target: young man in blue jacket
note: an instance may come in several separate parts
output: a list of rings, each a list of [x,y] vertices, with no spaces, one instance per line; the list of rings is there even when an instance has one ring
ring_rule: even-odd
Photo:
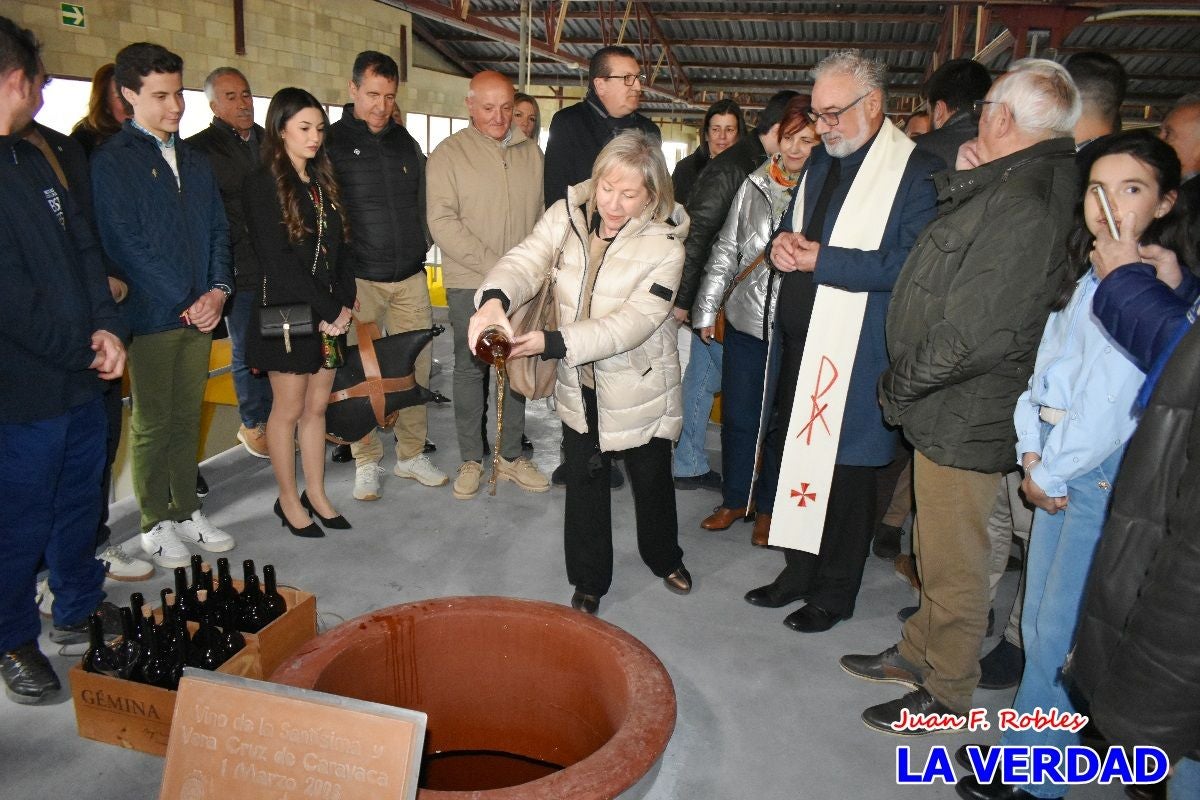
[[[213,329],[218,323],[232,284],[228,223],[218,185],[207,158],[176,136],[183,111],[182,59],[157,44],[134,43],[121,50],[116,56],[115,81],[134,116],[95,154],[92,165],[95,214],[106,253],[130,277],[130,293],[123,307],[134,337],[129,352],[133,404],[130,439],[134,491],[141,509],[142,548],[156,563],[167,568],[186,566],[191,556],[185,541],[214,553],[232,549],[234,540],[204,517],[195,493],[201,409]]]
[[[41,627],[33,592],[41,561],[49,564],[55,596],[53,643],[87,642],[88,616],[99,613],[108,632],[116,632],[117,608],[103,601],[104,567],[93,556],[100,511],[107,425],[102,397],[106,380],[119,377],[124,370],[126,329],[111,298],[94,236],[71,197],[37,147],[21,136],[40,107],[45,76],[33,34],[0,16],[0,282],[4,287],[5,312],[0,315],[0,334],[6,346],[0,366],[0,497],[4,498],[4,514],[0,516],[0,673],[11,700],[26,704],[41,703],[62,687],[37,642]]]

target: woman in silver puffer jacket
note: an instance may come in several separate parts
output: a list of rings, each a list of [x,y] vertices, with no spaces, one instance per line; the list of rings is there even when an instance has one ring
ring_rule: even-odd
[[[706,344],[713,335],[717,315],[725,298],[724,357],[722,367],[722,471],[724,476],[722,504],[700,524],[707,530],[725,530],[738,518],[749,516],[748,500],[756,447],[767,351],[765,318],[771,278],[771,268],[760,258],[789,203],[793,189],[811,150],[820,140],[805,115],[810,105],[808,96],[798,96],[790,101],[779,124],[779,151],[748,176],[738,192],[712,250],[690,317]],[[765,545],[770,509],[755,526],[753,543]],[[762,497],[774,497],[774,482],[764,487]]]

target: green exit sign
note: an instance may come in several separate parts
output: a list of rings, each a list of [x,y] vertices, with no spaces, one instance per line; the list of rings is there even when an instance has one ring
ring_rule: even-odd
[[[86,28],[86,16],[84,6],[80,4],[60,3],[60,15],[61,23],[65,26],[76,28]]]

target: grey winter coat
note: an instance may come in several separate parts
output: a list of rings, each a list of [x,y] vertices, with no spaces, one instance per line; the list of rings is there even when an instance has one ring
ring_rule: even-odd
[[[887,423],[903,427],[904,436],[924,455],[940,465],[989,473],[1011,469],[1016,438],[1012,417],[1018,396],[1026,388],[1049,313],[1068,266],[1066,240],[1073,226],[1073,210],[1079,190],[1072,140],[1055,137],[970,170],[938,172],[933,179],[938,190],[939,216],[925,228],[903,267],[893,291],[886,329],[890,366],[879,381],[879,398]]]

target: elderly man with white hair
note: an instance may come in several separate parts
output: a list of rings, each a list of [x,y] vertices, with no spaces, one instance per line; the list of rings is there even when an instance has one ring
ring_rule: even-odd
[[[869,727],[888,733],[924,734],[928,728],[893,729],[907,714],[967,714],[980,675],[979,652],[985,634],[989,597],[987,520],[1003,473],[1013,467],[1016,439],[1012,418],[1017,398],[1025,388],[1053,299],[1062,287],[1068,260],[1066,244],[1078,191],[1072,131],[1082,106],[1075,85],[1062,67],[1050,61],[1029,59],[1015,63],[976,106],[980,114],[979,135],[961,148],[957,169],[935,176],[942,213],[923,233],[897,280],[886,326],[890,365],[880,381],[879,396],[887,422],[900,427],[915,449],[914,482],[916,495],[915,550],[922,583],[919,609],[904,625],[900,642],[876,655],[847,655],[840,660],[845,671],[868,680],[906,683],[914,690],[895,701],[868,708],[862,718]]]
[[[934,218],[936,203],[931,174],[945,165],[941,159],[920,150],[886,118],[886,66],[855,51],[839,51],[822,60],[813,71],[814,84],[808,117],[823,143],[812,152],[767,253],[774,270],[767,301],[768,375],[759,435],[762,459],[755,499],[760,514],[770,513],[768,544],[786,548],[786,566],[771,583],[751,590],[744,598],[753,605],[776,608],[804,599],[805,604],[784,619],[785,626],[800,633],[821,633],[853,615],[873,529],[877,470],[895,459],[900,437],[885,425],[875,394],[875,384],[888,363],[883,328],[893,285],[922,229]]]

